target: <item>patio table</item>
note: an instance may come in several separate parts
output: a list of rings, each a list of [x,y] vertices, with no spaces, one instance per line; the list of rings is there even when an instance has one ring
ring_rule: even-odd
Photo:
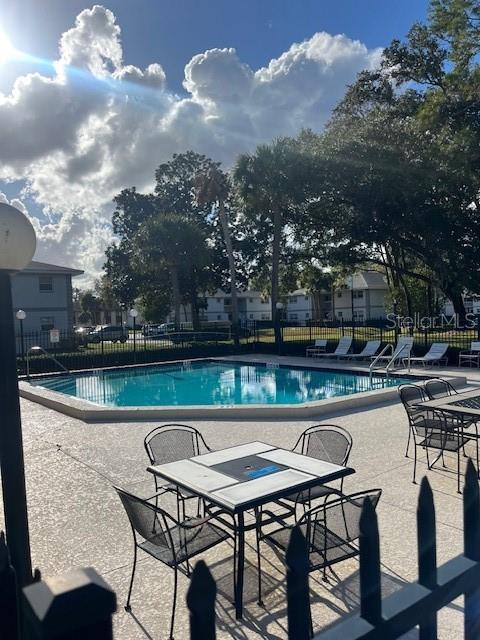
[[[478,387],[469,391],[427,401],[417,404],[419,408],[434,410],[451,416],[457,419],[460,425],[460,434],[462,438],[464,434],[465,423],[468,422],[471,424],[480,421],[480,389]],[[475,435],[467,433],[466,437],[470,439],[476,438],[476,456],[477,472],[479,471],[478,448],[478,430]],[[460,447],[457,453],[457,490],[460,494]]]
[[[257,441],[250,443],[219,450],[191,458],[156,466],[148,466],[148,471],[204,499],[207,503],[218,507],[232,515],[235,523],[235,533],[237,540],[237,554],[235,592],[236,617],[241,619],[243,610],[243,589],[245,554],[245,531],[252,529],[257,525],[245,525],[245,512],[250,509],[257,509],[263,505],[291,494],[296,491],[300,491],[341,478],[354,473],[354,469],[333,464]]]

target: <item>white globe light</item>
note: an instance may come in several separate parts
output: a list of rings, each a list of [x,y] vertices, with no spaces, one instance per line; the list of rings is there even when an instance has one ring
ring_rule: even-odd
[[[11,272],[21,270],[27,266],[33,257],[36,247],[36,238],[34,229],[31,223],[25,215],[14,207],[5,203],[0,203],[0,270],[5,270]]]
[[[137,318],[139,311],[133,308],[131,310],[130,308],[129,315],[133,318]]]
[[[276,309],[279,310],[283,309],[284,306],[282,302],[277,302],[276,305]]]
[[[19,320],[24,320],[26,317],[26,312],[20,309],[16,313],[16,318]]]

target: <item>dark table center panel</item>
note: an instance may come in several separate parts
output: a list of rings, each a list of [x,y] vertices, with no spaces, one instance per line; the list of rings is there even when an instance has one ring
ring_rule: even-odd
[[[459,400],[454,402],[448,403],[454,406],[467,407],[465,408],[476,409],[480,409],[480,396],[472,398]]]
[[[251,455],[214,465],[209,468],[234,478],[241,482],[247,481],[267,476],[274,473],[288,469],[288,467],[265,459],[255,455]]]

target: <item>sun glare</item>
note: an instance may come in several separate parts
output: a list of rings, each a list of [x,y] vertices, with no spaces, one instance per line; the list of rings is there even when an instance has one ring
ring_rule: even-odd
[[[9,39],[4,32],[0,30],[0,63],[3,62],[14,56],[15,50]]]

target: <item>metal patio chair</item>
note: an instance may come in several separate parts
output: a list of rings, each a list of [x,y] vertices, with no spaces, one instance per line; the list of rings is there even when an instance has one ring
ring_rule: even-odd
[[[172,423],[159,426],[155,428],[147,434],[144,440],[144,445],[151,465],[159,465],[177,461],[211,451],[200,432],[193,427],[181,424]],[[198,499],[197,515],[199,514],[201,499],[190,493],[171,484],[162,484],[158,476],[154,475],[155,492],[165,489],[176,493],[177,499],[177,519],[181,518],[180,509],[185,517],[185,500]]]
[[[429,399],[433,400],[458,394],[458,392],[451,383],[441,378],[433,378],[425,381],[424,386],[427,395]]]
[[[337,425],[321,424],[307,428],[301,435],[291,451],[345,467],[349,457],[353,442],[351,434],[345,429]],[[298,493],[294,493],[282,499],[299,504],[311,506],[312,499],[324,497],[333,492],[335,488],[324,485],[320,485]],[[343,491],[343,485],[344,477],[340,482],[340,491]]]
[[[179,521],[165,510],[158,506],[158,495],[148,499],[143,499],[128,492],[118,487],[114,487],[118,494],[130,521],[134,543],[134,559],[125,610],[131,611],[130,603],[137,561],[138,548],[174,570],[174,580],[173,599],[169,638],[173,640],[178,581],[178,570],[184,563],[186,567],[186,574],[190,576],[189,559],[233,537],[227,531],[213,523],[215,516],[211,515],[206,517],[186,519]],[[235,550],[233,556],[235,574]],[[156,504],[150,502],[154,497]]]
[[[355,543],[359,536],[359,523],[364,501],[368,497],[375,509],[382,493],[382,489],[371,489],[347,495],[337,493],[327,496],[325,501],[305,512],[296,522],[299,526],[307,541],[309,557],[309,573],[323,568],[323,578],[326,579],[326,569],[337,563],[357,555],[359,551]],[[268,511],[258,513],[257,522],[257,551],[259,602],[262,603],[261,557],[260,544],[264,542],[284,553],[287,549],[291,533],[294,525],[285,523],[281,518],[275,518],[276,514]],[[276,519],[281,526],[264,534],[263,527],[263,516],[267,516],[267,524]]]
[[[423,408],[417,405],[428,400],[424,387],[412,384],[406,384],[399,387],[398,391],[409,421],[409,433],[405,456],[407,457],[411,439],[414,445],[414,459],[413,482],[416,484],[417,447],[425,448],[428,469],[432,468],[436,461],[441,457],[445,467],[444,451],[458,452],[468,442],[468,437],[464,437],[463,430],[456,420],[449,417],[442,412]],[[430,464],[429,449],[439,450],[440,452],[434,461]]]

